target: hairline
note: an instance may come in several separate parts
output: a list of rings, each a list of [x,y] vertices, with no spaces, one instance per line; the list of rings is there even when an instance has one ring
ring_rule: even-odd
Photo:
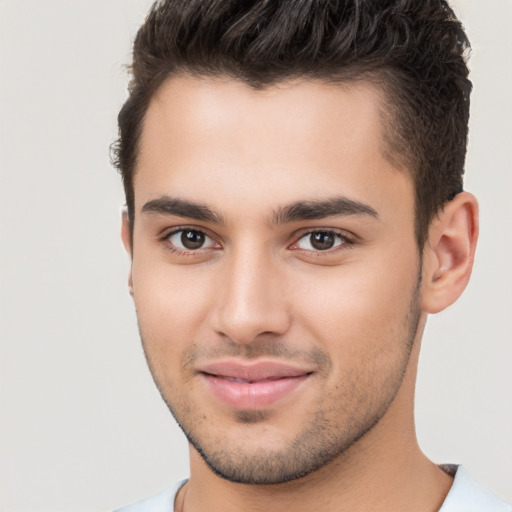
[[[279,85],[296,81],[306,81],[337,86],[346,86],[352,84],[365,83],[372,87],[379,97],[378,109],[381,131],[380,150],[384,159],[391,164],[392,169],[407,174],[411,180],[413,186],[414,204],[415,234],[419,250],[423,249],[426,238],[418,221],[420,215],[416,176],[418,164],[414,162],[409,142],[401,139],[399,118],[400,108],[396,92],[393,87],[391,78],[397,71],[390,66],[381,66],[374,68],[359,65],[343,66],[337,71],[328,72],[324,70],[316,72],[286,73],[267,80],[253,80],[241,72],[237,73],[222,69],[203,69],[198,66],[181,65],[167,71],[158,73],[146,88],[143,107],[144,112],[137,128],[133,165],[130,175],[130,185],[132,196],[132,204],[127,204],[129,226],[132,239],[135,221],[135,200],[134,181],[137,173],[142,139],[144,135],[144,127],[150,104],[169,81],[183,77],[188,77],[200,80],[226,79],[247,85],[255,90],[263,91]]]

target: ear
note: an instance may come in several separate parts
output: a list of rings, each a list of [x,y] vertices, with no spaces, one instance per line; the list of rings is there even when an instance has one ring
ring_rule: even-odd
[[[456,301],[465,289],[470,277],[473,265],[478,233],[478,204],[476,198],[471,194],[462,192],[449,202],[432,222],[423,255],[422,309],[429,313],[436,313],[443,310]]]
[[[133,257],[132,252],[132,236],[128,213],[125,209],[122,213],[121,238],[126,251],[130,257],[131,261]],[[130,269],[129,273],[128,282],[129,294],[133,295],[132,265],[130,262]]]

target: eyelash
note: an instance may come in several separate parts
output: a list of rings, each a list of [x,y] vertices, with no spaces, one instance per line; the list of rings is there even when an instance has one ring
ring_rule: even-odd
[[[194,256],[202,253],[206,250],[211,249],[211,247],[201,247],[197,249],[181,249],[171,242],[171,237],[180,233],[192,232],[197,233],[203,235],[214,242],[214,244],[220,246],[213,236],[211,236],[203,229],[199,229],[194,227],[186,226],[180,226],[167,233],[161,237],[161,241],[165,244],[166,249],[173,253],[180,255],[187,256]]]
[[[295,242],[287,246],[288,249],[298,251],[319,257],[326,256],[342,250],[346,250],[354,246],[356,241],[353,237],[349,236],[345,233],[331,228],[327,229],[315,228],[301,234],[295,237]],[[186,226],[180,226],[167,233],[161,237],[161,241],[165,243],[166,249],[179,255],[188,256],[198,255],[210,249],[218,250],[221,246],[218,242],[203,229]],[[182,249],[178,247],[170,241],[171,237],[183,232],[193,232],[203,235],[212,241],[217,247],[201,247],[197,249]],[[304,249],[297,247],[300,241],[314,234],[320,234],[333,236],[340,242],[331,248],[323,250],[321,249]]]
[[[301,234],[292,245],[288,247],[294,250],[303,251],[311,255],[320,257],[323,256],[327,256],[342,250],[346,250],[354,246],[356,242],[354,238],[343,232],[330,228],[315,228]],[[309,237],[314,234],[320,234],[332,236],[339,240],[339,244],[325,250],[319,249],[303,249],[299,247],[293,247],[298,246],[299,242],[307,237]]]

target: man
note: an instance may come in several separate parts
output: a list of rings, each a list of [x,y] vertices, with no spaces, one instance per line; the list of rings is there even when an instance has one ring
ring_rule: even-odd
[[[462,189],[471,85],[464,57],[469,44],[461,26],[448,5],[440,0],[386,2],[299,0],[293,2],[196,0],[156,2],[135,41],[130,95],[119,116],[120,135],[115,160],[123,176],[127,202],[122,229],[123,241],[132,258],[129,287],[134,298],[145,355],[158,389],[190,442],[190,479],[122,511],[270,511],[277,510],[368,511],[511,511],[511,507],[477,486],[461,468],[433,465],[420,450],[415,437],[413,411],[414,387],[421,338],[427,315],[444,310],[461,295],[470,277],[478,231],[477,201]]]

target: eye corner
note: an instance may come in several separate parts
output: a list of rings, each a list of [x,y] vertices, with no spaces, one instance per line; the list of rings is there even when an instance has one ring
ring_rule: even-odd
[[[203,255],[208,252],[222,249],[222,246],[216,238],[205,229],[193,226],[177,226],[163,232],[159,238],[160,242],[164,244],[164,248],[178,255],[188,256]]]
[[[289,247],[289,249],[307,252],[313,255],[320,255],[323,253],[330,253],[343,248],[347,248],[355,243],[354,239],[344,232],[330,228],[314,228],[301,233]]]

